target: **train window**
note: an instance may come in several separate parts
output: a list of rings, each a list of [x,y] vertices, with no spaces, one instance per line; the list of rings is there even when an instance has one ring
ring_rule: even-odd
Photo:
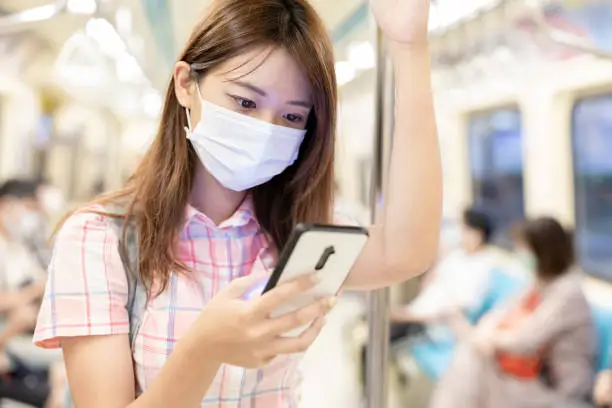
[[[592,97],[579,100],[574,105],[572,131],[575,189],[576,223],[575,237],[580,263],[584,270],[602,277],[612,279],[612,114],[612,95]]]
[[[509,228],[514,221],[524,218],[523,164],[521,115],[518,109],[510,108],[472,114],[469,119],[468,130],[469,158],[474,200],[474,205],[486,211],[493,219],[497,227],[494,242],[503,246],[510,245]]]

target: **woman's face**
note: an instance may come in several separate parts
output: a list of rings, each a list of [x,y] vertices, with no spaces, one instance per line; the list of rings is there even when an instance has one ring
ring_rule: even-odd
[[[463,249],[468,253],[472,253],[478,251],[482,247],[483,243],[483,236],[482,232],[469,226],[464,224],[461,229],[461,241]]]
[[[311,88],[308,81],[299,66],[283,48],[259,47],[229,60],[207,73],[201,80],[199,87],[202,98],[216,105],[277,125],[300,129],[305,129],[307,119],[313,105]],[[196,86],[189,76],[189,65],[180,61],[175,69],[176,94],[181,105],[190,108],[192,125],[196,126],[201,116],[201,106]]]

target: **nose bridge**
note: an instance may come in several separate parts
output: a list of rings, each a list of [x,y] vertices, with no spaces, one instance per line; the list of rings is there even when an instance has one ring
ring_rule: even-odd
[[[280,125],[282,120],[281,116],[276,110],[271,108],[266,108],[268,109],[259,109],[257,114],[256,117],[261,120],[267,122],[271,124]]]

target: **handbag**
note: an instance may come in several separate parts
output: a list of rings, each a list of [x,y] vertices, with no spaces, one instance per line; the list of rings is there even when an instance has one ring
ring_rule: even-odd
[[[545,356],[546,351],[544,347],[532,354],[527,355],[498,351],[495,356],[497,364],[501,372],[518,379],[525,380],[531,380],[540,378],[543,372]],[[539,292],[537,290],[533,290],[524,297],[517,307],[511,310],[500,323],[496,329],[501,331],[511,330],[532,314],[540,303],[541,299]]]

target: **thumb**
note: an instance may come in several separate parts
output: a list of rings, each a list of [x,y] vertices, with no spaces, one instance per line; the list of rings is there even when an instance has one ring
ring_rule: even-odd
[[[234,279],[226,289],[226,294],[233,298],[243,297],[247,297],[252,294],[260,294],[263,290],[269,278],[268,273],[255,273],[250,275]]]

